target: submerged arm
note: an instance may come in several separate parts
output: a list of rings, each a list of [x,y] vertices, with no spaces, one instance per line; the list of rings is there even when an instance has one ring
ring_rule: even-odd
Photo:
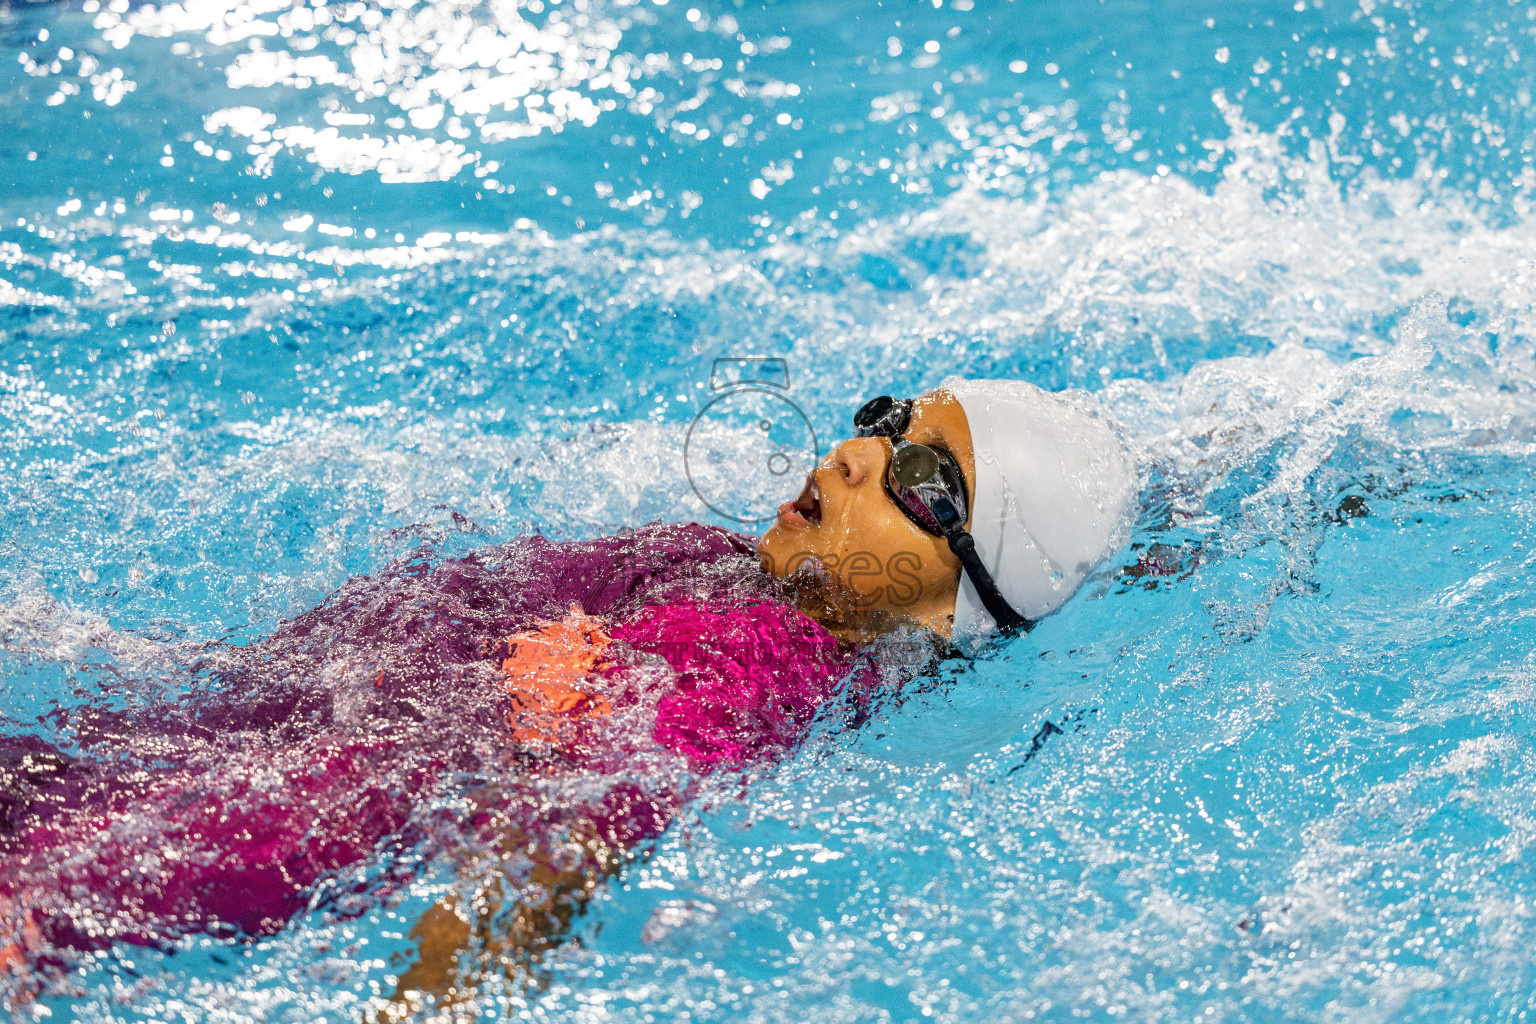
[[[480,981],[494,971],[510,978],[527,978],[539,956],[558,945],[568,933],[572,923],[607,877],[617,872],[628,854],[593,833],[571,835],[559,843],[531,836],[517,827],[507,827],[493,852],[477,868],[484,874],[468,896],[451,896],[427,910],[410,933],[419,943],[415,960],[399,978],[389,1005],[378,1015],[381,1021],[405,1021],[431,1007],[440,1012],[472,999]]]

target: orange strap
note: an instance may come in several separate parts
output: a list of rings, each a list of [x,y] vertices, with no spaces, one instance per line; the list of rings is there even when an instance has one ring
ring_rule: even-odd
[[[582,718],[606,716],[612,710],[604,697],[588,692],[592,675],[606,665],[604,651],[611,642],[598,618],[584,614],[575,604],[563,619],[546,622],[507,637],[509,652],[500,669],[513,700],[513,709],[508,718],[513,737],[524,743],[569,744],[575,737],[576,725]]]
[[[14,975],[25,975],[29,969],[28,947],[36,949],[41,943],[41,932],[29,910],[21,915],[19,930],[11,924],[16,914],[16,904],[10,899],[0,894],[0,972],[8,972]]]

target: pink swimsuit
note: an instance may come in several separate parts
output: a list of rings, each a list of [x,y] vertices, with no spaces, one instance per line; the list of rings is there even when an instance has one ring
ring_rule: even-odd
[[[652,527],[594,541],[554,544],[535,538],[431,566],[411,561],[349,582],[322,605],[251,646],[219,649],[192,668],[211,683],[176,701],[128,713],[90,704],[59,715],[83,754],[66,754],[38,737],[0,737],[0,841],[0,967],[65,947],[98,948],[115,941],[160,945],[190,930],[253,936],[272,933],[304,908],[343,906],[409,878],[415,859],[395,857],[437,842],[426,798],[459,778],[486,780],[525,816],[527,830],[581,827],[622,848],[660,834],[697,776],[789,750],[854,665],[856,652],[776,595],[776,582],[757,568],[751,538],[690,524]],[[538,794],[537,779],[580,779],[584,803],[553,803]],[[383,858],[368,882],[340,884],[349,868]],[[684,771],[661,767],[678,755]]]

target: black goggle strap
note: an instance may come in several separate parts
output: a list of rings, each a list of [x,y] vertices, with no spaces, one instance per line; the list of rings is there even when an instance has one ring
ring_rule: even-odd
[[[1000,631],[1009,636],[1028,632],[1035,626],[1035,621],[1021,615],[1014,610],[1002,596],[976,550],[974,539],[964,529],[956,528],[946,532],[946,539],[951,550],[960,560],[964,570],[974,586],[986,609],[996,622]]]

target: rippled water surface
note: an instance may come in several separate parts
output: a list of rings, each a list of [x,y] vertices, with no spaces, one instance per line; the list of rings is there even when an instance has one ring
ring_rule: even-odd
[[[657,519],[723,522],[689,488],[682,456],[718,356],[783,357],[793,399],[825,450],[864,396],[926,388],[951,372],[1086,389],[1137,450],[1144,508],[1130,546],[1030,637],[919,681],[859,730],[826,728],[785,764],[715,786],[592,905],[536,987],[486,994],[486,1012],[578,1021],[1516,1021],[1536,1014],[1536,754],[1532,754],[1536,413],[1536,233],[1531,209],[1536,8],[1524,3],[869,0],[688,5],[686,0],[11,2],[0,18],[0,703],[12,731],[113,677],[162,673],[169,649],[262,636],[355,576],[425,544],[455,552],[533,532],[578,539]],[[358,1021],[391,985],[407,929],[443,882],[429,872],[394,905],[342,922],[318,912],[259,944],[190,938],[173,954],[123,948],[91,957],[26,1015],[95,1021]]]

